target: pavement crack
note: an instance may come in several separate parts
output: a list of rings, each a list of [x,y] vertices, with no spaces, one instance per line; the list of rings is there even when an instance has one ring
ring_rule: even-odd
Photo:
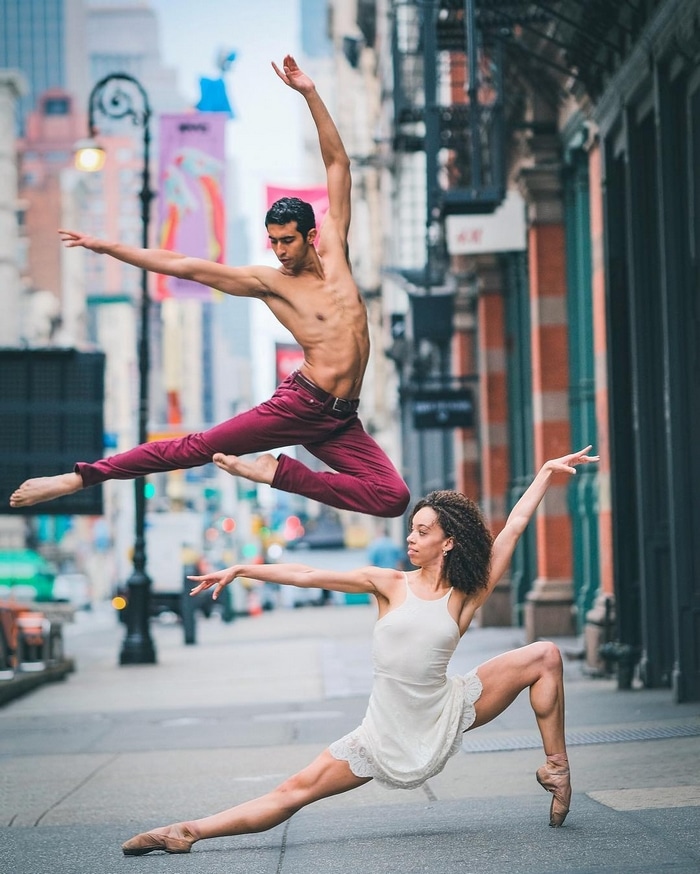
[[[46,809],[37,819],[33,824],[36,828],[47,815],[80,789],[86,785],[99,772],[119,758],[119,753],[113,755],[95,768],[78,783]]]
[[[280,852],[278,864],[276,871],[276,874],[281,874],[285,855],[286,851],[287,840],[291,819],[291,817],[285,824],[285,826],[283,834],[280,848]]]

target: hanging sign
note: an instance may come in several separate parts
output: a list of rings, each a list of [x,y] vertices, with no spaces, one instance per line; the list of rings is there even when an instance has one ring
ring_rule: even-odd
[[[414,429],[418,430],[432,428],[466,428],[474,426],[474,399],[471,390],[463,388],[456,390],[444,389],[417,391],[411,399]]]
[[[518,191],[510,190],[502,204],[492,214],[447,215],[445,227],[448,251],[450,255],[469,255],[513,251],[523,251],[526,247],[526,222],[525,203]]]

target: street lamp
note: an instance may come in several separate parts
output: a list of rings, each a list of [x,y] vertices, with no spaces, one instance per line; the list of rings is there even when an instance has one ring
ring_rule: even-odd
[[[146,91],[137,79],[125,73],[116,73],[105,76],[94,86],[89,96],[88,109],[89,140],[77,143],[76,165],[79,169],[93,171],[100,170],[104,162],[104,151],[96,141],[97,129],[94,118],[98,114],[110,119],[121,120],[127,118],[143,129],[143,161],[140,193],[143,249],[149,246],[150,205],[154,195],[150,187],[150,131],[151,109]],[[126,619],[127,630],[120,655],[120,664],[155,664],[156,655],[149,627],[149,609],[151,582],[146,570],[145,519],[145,478],[135,479],[135,538],[133,556],[133,571],[127,582],[129,597]],[[149,437],[147,431],[149,403],[148,379],[150,362],[148,273],[145,269],[141,271],[140,328],[138,348],[139,382],[138,443],[145,443]]]

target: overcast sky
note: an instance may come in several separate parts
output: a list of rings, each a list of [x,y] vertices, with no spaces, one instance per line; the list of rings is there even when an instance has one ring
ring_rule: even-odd
[[[298,0],[202,0],[198,3],[191,0],[149,0],[151,6],[158,12],[162,57],[165,64],[177,70],[182,94],[194,104],[199,98],[199,76],[217,78],[216,58],[219,50],[235,51],[237,57],[225,79],[230,100],[237,116],[231,127],[231,147],[237,156],[245,154],[249,168],[280,162],[280,136],[290,125],[297,126],[300,104],[277,78],[270,66],[272,59],[279,63],[286,52],[297,52],[299,43]]]
[[[166,0],[149,0],[149,4],[158,13],[161,55],[164,65],[177,69],[182,95],[194,105],[199,100],[199,80],[201,76],[216,78],[220,75],[215,63],[220,50],[236,52],[236,59],[224,77],[236,118],[227,124],[227,153],[236,161],[234,182],[239,209],[247,216],[253,249],[247,256],[257,261],[267,253],[255,250],[264,240],[264,187],[266,183],[295,185],[306,181],[300,177],[302,163],[301,115],[305,110],[302,99],[279,80],[271,67],[272,60],[279,64],[286,53],[300,53],[299,0]]]
[[[149,5],[158,12],[161,56],[164,65],[177,69],[181,93],[193,105],[199,100],[199,76],[217,78],[216,58],[219,50],[235,51],[237,57],[225,78],[228,95],[237,117],[227,125],[227,152],[235,161],[235,209],[247,218],[250,250],[246,252],[243,263],[278,263],[264,247],[264,187],[267,183],[296,185],[309,181],[300,177],[302,162],[302,117],[307,111],[302,98],[278,79],[270,64],[273,60],[279,65],[286,53],[300,54],[299,0],[149,0]],[[261,398],[269,395],[274,379],[274,341],[291,339],[265,307],[252,307],[253,330],[257,340],[253,347],[255,393]]]

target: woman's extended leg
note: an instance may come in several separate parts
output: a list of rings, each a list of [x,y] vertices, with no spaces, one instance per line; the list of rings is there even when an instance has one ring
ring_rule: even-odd
[[[352,773],[346,761],[336,759],[326,750],[306,768],[289,778],[269,793],[221,812],[200,819],[178,823],[135,836],[121,846],[125,855],[141,855],[156,850],[163,850],[170,853],[187,853],[194,842],[202,839],[252,833],[268,830],[285,821],[302,808],[320,799],[351,790],[367,783],[372,778],[359,778]]]
[[[476,669],[484,690],[475,705],[476,718],[469,730],[487,723],[504,711],[524,689],[530,688],[530,700],[542,739],[547,761],[537,772],[538,783],[553,794],[549,824],[556,828],[562,824],[569,810],[571,791],[565,736],[563,671],[561,655],[557,647],[551,642],[538,642],[493,658]]]

